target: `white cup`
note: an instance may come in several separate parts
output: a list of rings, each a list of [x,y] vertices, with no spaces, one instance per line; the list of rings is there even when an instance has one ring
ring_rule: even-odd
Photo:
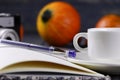
[[[89,28],[87,33],[83,32],[76,34],[73,39],[73,44],[76,50],[81,51],[79,52],[84,53],[86,52],[90,58],[95,59],[105,59],[110,60],[108,59],[113,60],[120,60],[120,28],[91,28],[90,30]],[[81,37],[83,37],[87,39],[88,43],[88,47],[84,48],[81,48],[78,43],[78,39]]]

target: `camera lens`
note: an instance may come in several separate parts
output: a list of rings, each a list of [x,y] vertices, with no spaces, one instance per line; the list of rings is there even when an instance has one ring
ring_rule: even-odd
[[[16,32],[12,29],[0,29],[0,39],[4,39],[8,40],[19,41],[19,38]]]

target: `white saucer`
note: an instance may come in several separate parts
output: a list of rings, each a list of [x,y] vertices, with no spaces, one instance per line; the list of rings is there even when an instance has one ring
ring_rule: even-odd
[[[99,72],[110,74],[120,74],[120,60],[116,61],[110,60],[100,60],[102,61],[94,60],[90,59],[86,54],[88,53],[77,53],[77,58],[67,58],[68,61],[78,64],[85,67],[93,70]]]

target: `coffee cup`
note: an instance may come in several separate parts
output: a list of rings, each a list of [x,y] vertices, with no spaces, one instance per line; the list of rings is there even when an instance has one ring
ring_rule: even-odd
[[[73,44],[76,50],[80,51],[81,53],[88,54],[89,57],[93,59],[97,59],[100,60],[98,59],[102,60],[100,59],[115,60],[120,60],[120,28],[91,28],[86,32],[82,32],[75,35],[73,39]],[[80,38],[83,37],[86,39],[87,39],[87,45],[89,45],[85,48],[81,48],[78,43],[79,38]]]

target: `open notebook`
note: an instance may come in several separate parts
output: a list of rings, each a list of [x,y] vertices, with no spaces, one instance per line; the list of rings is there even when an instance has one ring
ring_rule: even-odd
[[[47,78],[53,76],[52,79],[54,76],[54,80],[56,80],[55,77],[56,75],[58,79],[58,75],[64,77],[68,76],[67,78],[71,76],[78,76],[75,78],[79,78],[81,80],[80,77],[85,78],[86,78],[85,80],[94,78],[96,80],[102,80],[106,79],[106,75],[105,77],[104,75],[91,70],[75,64],[70,62],[63,58],[61,58],[54,56],[42,51],[31,50],[23,47],[11,46],[12,45],[2,44],[1,42],[0,47],[0,74],[3,75],[3,74],[8,76],[10,77],[14,75],[15,76],[22,75],[23,73],[27,75],[28,75],[27,73],[31,74],[29,75],[35,75],[36,77],[35,73],[39,74],[39,78],[42,78],[38,80],[44,80],[43,78]],[[1,75],[0,77],[1,79]],[[35,80],[34,78],[33,80]],[[44,74],[44,77],[43,76]]]

